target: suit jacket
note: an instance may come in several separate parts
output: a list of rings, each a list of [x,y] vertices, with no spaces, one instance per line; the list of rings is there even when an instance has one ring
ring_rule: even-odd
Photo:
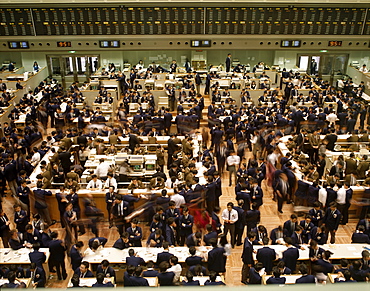
[[[323,219],[323,214],[322,210],[316,210],[313,208],[314,209],[310,209],[308,213],[311,217],[312,218],[311,222],[316,226],[318,226],[318,222]]]
[[[208,270],[210,271],[214,271],[217,273],[221,272],[222,273],[226,271],[225,264],[226,266],[226,258],[224,255],[225,249],[222,247],[217,247],[208,252]]]
[[[202,257],[196,256],[191,256],[186,258],[185,262],[188,266],[199,265],[197,264],[202,264],[202,259],[203,261]]]
[[[345,174],[347,175],[351,173],[356,173],[357,171],[357,164],[356,160],[355,160],[351,158],[345,160],[345,167],[346,165]]]
[[[295,230],[296,226],[298,226],[298,222],[293,223],[293,225],[292,227],[291,220],[289,220],[284,223],[283,227],[286,231],[287,232],[287,236],[290,237],[292,236]]]
[[[322,260],[324,259],[320,259],[315,263],[318,265],[322,267],[322,271],[326,276],[328,273],[332,273],[334,268],[332,264],[329,262]]]
[[[82,255],[73,245],[70,251],[70,256],[71,260],[72,270],[75,270],[80,266],[83,259]]]
[[[366,228],[365,229],[364,233],[366,233],[370,238],[370,222],[366,219],[361,219],[358,223],[356,227],[357,230],[359,226],[362,225]]]
[[[159,272],[155,270],[147,270],[143,272],[142,276],[145,277],[157,277],[157,276]]]
[[[136,226],[135,232],[132,228],[132,227],[127,228],[127,232],[129,233],[129,240],[133,247],[140,247],[142,246],[141,242],[142,236],[142,231],[141,227]]]
[[[127,265],[131,265],[136,267],[140,265],[144,265],[145,263],[144,259],[140,257],[132,256],[128,256],[130,257],[126,257],[126,263]]]
[[[165,261],[169,262],[170,257],[171,257],[174,255],[172,254],[167,251],[163,251],[163,252],[157,254],[156,266],[157,264],[158,266],[161,262]]]
[[[160,286],[172,286],[173,284],[173,278],[175,277],[175,273],[173,272],[166,272],[162,273],[158,273],[157,278],[158,278],[158,282]]]
[[[89,270],[87,270],[87,271],[83,277],[84,278],[93,278],[95,277],[93,273]],[[79,266],[74,272],[74,274],[78,275],[81,279],[82,278],[81,275],[82,277],[81,272]]]
[[[300,278],[296,279],[296,280],[295,284],[310,283],[316,283],[316,279],[314,275],[302,275]]]
[[[180,235],[182,236],[184,235],[186,236],[192,233],[192,229],[194,220],[193,216],[189,214],[186,218],[184,215],[182,215],[179,218]]]
[[[110,278],[111,277],[115,277],[115,272],[113,268],[109,266],[104,270],[103,270],[101,265],[100,264],[97,268],[96,273],[97,274],[101,273],[105,275],[106,278],[109,273]]]
[[[106,239],[108,238],[100,237],[97,237],[89,239],[88,244],[89,248],[91,248],[94,241],[97,240],[99,241],[99,245],[102,245],[104,247],[108,240]]]
[[[209,240],[212,238],[217,238],[217,236],[218,236],[216,231],[213,231],[204,235],[203,239],[206,245],[207,246],[211,245],[209,244]]]
[[[272,242],[273,245],[277,244],[276,240],[280,238],[281,237],[277,237],[278,228],[276,228],[272,230],[270,234],[270,238]],[[285,229],[283,229],[282,234],[282,238],[287,237],[287,230]]]
[[[331,209],[329,207],[326,211],[323,221],[323,222],[328,229],[331,230],[337,230],[338,228],[341,217],[342,216],[338,209],[337,209],[332,213]]]
[[[130,279],[130,284],[131,282],[130,286],[149,286],[149,284],[147,280],[148,279],[146,279],[142,277],[135,276],[131,276]]]
[[[176,245],[175,234],[173,228],[168,225],[166,225],[165,239],[170,245],[171,247],[171,245],[175,246]]]
[[[256,259],[257,257],[257,261],[262,263],[265,270],[268,273],[272,271],[273,263],[276,259],[276,253],[274,249],[267,247],[269,246],[265,246],[262,248],[258,249]]]
[[[261,284],[262,280],[262,278],[258,272],[257,273],[255,269],[254,268],[255,267],[250,268],[249,273],[249,284]]]
[[[286,278],[284,277],[274,278],[276,277],[271,277],[266,280],[266,284],[285,284],[286,280]]]
[[[49,259],[53,261],[60,262],[64,261],[65,256],[65,252],[66,248],[61,244],[62,242],[63,241],[57,239],[55,240],[50,241],[49,245],[50,257]]]
[[[356,232],[352,234],[352,243],[365,243],[370,244],[370,239],[368,235],[364,233],[356,233]]]
[[[35,263],[37,267],[43,268],[43,264],[46,260],[46,256],[43,252],[37,251],[32,251],[34,252],[29,253],[30,262],[33,263]]]
[[[46,282],[46,278],[45,271],[41,268],[39,267],[35,267],[37,268],[33,271],[35,272],[34,279],[33,283],[38,283],[37,286],[40,287],[44,287]],[[30,269],[27,269],[25,274],[25,278],[31,278],[31,273]]]
[[[243,252],[241,257],[244,264],[249,264],[254,265],[253,254],[253,247],[252,243],[247,239],[249,238],[245,238],[244,243]]]
[[[129,242],[125,243],[122,238],[120,238],[114,243],[113,247],[118,249],[122,250],[126,248],[129,248],[131,246]]]
[[[294,272],[296,269],[296,264],[299,257],[299,251],[297,248],[293,247],[289,247],[288,249],[283,252],[283,258],[282,258],[285,263],[286,266]]]

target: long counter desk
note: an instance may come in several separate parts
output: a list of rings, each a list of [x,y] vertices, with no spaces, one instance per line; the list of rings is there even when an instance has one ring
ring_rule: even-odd
[[[18,250],[13,250],[10,248],[1,248],[0,251],[0,264],[18,264],[23,265],[30,264],[29,253],[34,250],[27,248],[22,248]],[[46,262],[48,261],[50,254],[49,249],[47,248],[40,248],[40,252],[44,252],[46,256]]]
[[[330,250],[333,254],[330,259],[335,260],[342,259],[342,258],[354,260],[352,259],[359,259],[362,257],[361,254],[365,247],[369,247],[370,245],[366,244],[327,244],[320,246],[325,250]],[[309,250],[308,245],[304,245],[304,250],[299,249],[299,260],[309,260]],[[282,253],[288,248],[284,245],[269,245],[270,248],[274,249],[279,258],[282,258]],[[264,246],[254,246],[254,250],[258,250]],[[255,253],[254,258],[256,261]]]
[[[106,259],[112,264],[126,263],[126,257],[128,257],[128,249],[121,250],[114,248],[103,248],[102,250],[98,251],[93,255],[88,255],[84,257],[84,261],[86,261],[92,264],[100,264],[103,259]],[[145,262],[152,261],[156,262],[157,258],[157,254],[163,252],[163,248],[155,248],[137,247],[133,247],[134,251],[139,257],[143,258]],[[185,262],[186,258],[190,256],[189,249],[188,247],[173,247],[169,249],[170,253],[178,257],[180,263]],[[196,255],[202,257],[206,262],[208,258],[208,253],[213,247],[200,246],[202,247],[196,247],[197,250]]]

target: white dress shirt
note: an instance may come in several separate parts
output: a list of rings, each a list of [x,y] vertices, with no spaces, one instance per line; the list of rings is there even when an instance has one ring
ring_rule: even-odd
[[[346,188],[345,190],[342,186],[337,192],[337,197],[336,202],[341,205],[345,204],[346,200]]]
[[[171,201],[174,201],[175,202],[175,206],[176,208],[180,208],[180,206],[186,203],[185,200],[185,199],[182,195],[178,194],[175,194],[171,196]]]
[[[227,158],[227,164],[230,166],[236,166],[240,164],[240,157],[237,155],[232,155],[228,157]]]
[[[113,177],[111,178],[107,178],[106,182],[105,183],[105,188],[110,188],[108,187],[113,186],[116,191],[118,187],[116,179]]]
[[[233,208],[230,212],[230,214],[228,209],[224,209],[222,213],[222,218],[225,222],[225,220],[229,220],[233,223],[235,223],[238,219],[238,212],[234,209]]]
[[[318,199],[320,203],[321,201],[322,205],[324,205],[326,204],[327,194],[327,190],[324,188],[320,188],[318,195]]]
[[[88,184],[87,185],[86,189],[94,189],[92,188],[98,189],[102,189],[103,187],[102,181],[98,179],[97,179],[96,183],[94,180],[90,180]]]
[[[100,178],[101,177],[107,177],[107,174],[110,167],[110,164],[109,164],[105,162],[101,163],[97,166],[97,167],[94,173]]]

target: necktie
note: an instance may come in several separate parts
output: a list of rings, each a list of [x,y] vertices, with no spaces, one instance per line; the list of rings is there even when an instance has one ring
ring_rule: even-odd
[[[229,211],[228,218],[229,221],[231,218],[231,211]]]
[[[96,188],[96,182],[94,182],[94,188]]]

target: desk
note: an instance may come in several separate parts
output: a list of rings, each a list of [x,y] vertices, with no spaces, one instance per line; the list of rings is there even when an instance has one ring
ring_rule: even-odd
[[[150,287],[158,287],[158,278],[156,277],[145,277],[143,278],[147,279],[148,282]]]
[[[295,284],[296,280],[297,279],[301,277],[302,275],[300,274],[298,275],[281,275],[281,277],[285,277],[286,279],[286,283],[284,284]],[[266,285],[267,278],[268,279],[273,275],[263,275],[262,277],[262,281],[263,285]]]
[[[112,264],[126,263],[126,257],[128,257],[128,249],[121,250],[113,248],[105,248],[92,255],[84,256],[84,260],[92,264],[100,264],[103,259],[106,259]],[[147,262],[151,260],[155,262],[157,258],[157,254],[163,252],[163,248],[159,248],[133,247],[136,253]],[[180,263],[185,262],[186,258],[190,256],[188,247],[174,247],[169,249],[170,253],[178,257]],[[206,262],[208,255],[208,251],[211,250],[211,247],[200,246],[202,247],[197,247],[196,255],[203,257]]]
[[[334,254],[330,257],[333,260],[345,258],[346,259],[361,259],[361,252],[365,249],[363,248],[370,245],[364,244],[335,244],[333,245],[327,244],[320,246],[325,250],[329,250]],[[288,248],[283,245],[269,245],[270,248],[274,249],[277,254],[279,258],[282,258],[282,253]],[[305,250],[299,250],[299,255],[300,255],[298,260],[309,260],[309,251],[308,246],[304,246]],[[264,246],[254,246],[254,249],[257,250]],[[255,260],[255,253],[254,258]]]
[[[18,282],[17,281],[17,280],[21,282],[25,283],[27,289],[29,287],[31,282],[31,278],[16,278],[18,279],[14,282],[16,283],[20,283]],[[7,284],[9,283],[8,279],[0,279],[0,286],[4,285],[2,284]]]
[[[0,264],[19,264],[23,265],[29,264],[31,263],[29,259],[29,253],[34,250],[28,248],[24,248],[17,250],[13,250],[10,248],[1,248],[0,251]],[[46,260],[46,264],[48,260],[50,255],[49,250],[48,248],[40,248],[40,252],[44,252],[46,255]]]
[[[204,285],[207,280],[209,280],[209,276],[194,276],[193,279],[194,281],[199,280],[200,286],[204,286]],[[225,283],[224,277],[222,276],[217,276],[216,280],[217,282],[221,281]],[[185,280],[186,282],[186,277],[184,276],[180,276],[180,282],[184,281]]]
[[[90,287],[97,282],[95,277],[91,278],[79,278],[80,282],[79,286],[82,287]],[[110,282],[115,285],[114,278],[105,278],[103,282],[105,283]],[[70,280],[67,287],[70,288],[73,286],[71,282]]]
[[[90,123],[91,118],[89,117],[85,117],[84,119],[84,123]],[[108,122],[110,120],[111,116],[104,116],[106,122]],[[79,122],[78,121],[78,118],[76,118],[72,121],[75,123]]]

